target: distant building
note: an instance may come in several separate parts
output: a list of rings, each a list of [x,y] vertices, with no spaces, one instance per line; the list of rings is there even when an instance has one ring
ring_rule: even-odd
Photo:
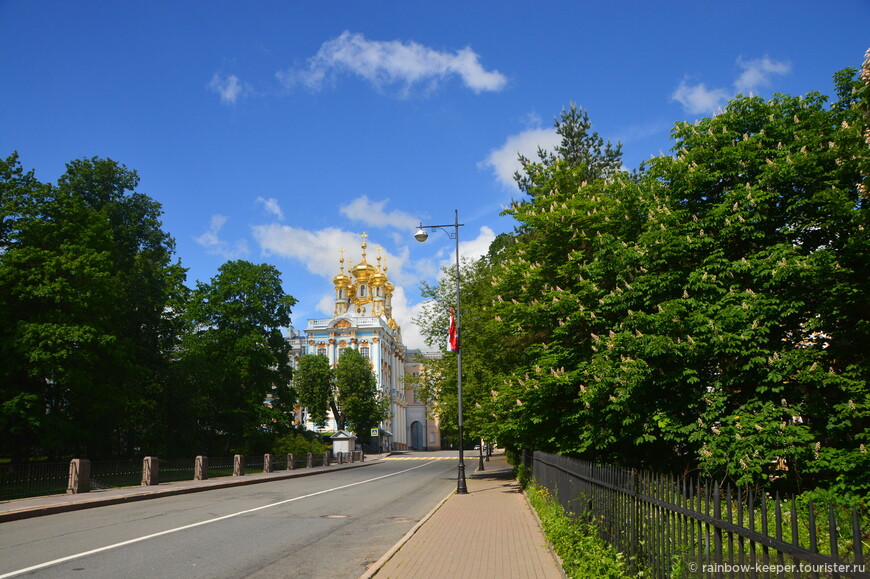
[[[441,437],[439,425],[436,419],[432,418],[428,402],[421,397],[416,386],[424,380],[425,368],[422,362],[423,358],[435,356],[440,356],[440,352],[432,353],[424,353],[417,350],[408,350],[405,366],[406,385],[407,415],[408,432],[407,436],[409,448],[416,450],[436,450],[441,449]]]
[[[335,297],[333,317],[325,319],[309,319],[304,336],[294,330],[286,337],[291,341],[294,359],[305,354],[325,355],[334,367],[345,348],[355,348],[372,363],[379,392],[390,401],[390,417],[380,424],[382,446],[394,449],[418,448],[440,448],[440,437],[437,428],[427,417],[427,406],[415,398],[411,380],[405,381],[406,371],[420,373],[418,361],[409,358],[402,339],[401,329],[392,316],[392,299],[394,286],[388,279],[386,260],[381,257],[379,247],[375,265],[367,261],[367,236],[363,234],[361,261],[345,272],[344,249],[339,260],[339,273],[333,278]],[[315,426],[302,408],[297,408],[297,420],[313,431]],[[324,430],[337,431],[337,425],[331,414]],[[435,440],[435,446],[427,444],[430,439]]]

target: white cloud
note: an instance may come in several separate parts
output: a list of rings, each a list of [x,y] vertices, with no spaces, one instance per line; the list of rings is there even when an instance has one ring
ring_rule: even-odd
[[[402,332],[403,342],[408,349],[427,350],[431,349],[426,345],[420,328],[411,321],[423,312],[426,302],[422,302],[412,306],[409,305],[403,288],[397,287],[394,292],[392,301],[393,307],[393,317],[401,328]]]
[[[729,96],[728,92],[723,89],[707,89],[705,83],[700,83],[693,85],[689,85],[685,78],[671,95],[671,99],[681,103],[685,111],[691,114],[711,113],[716,111],[720,107],[728,100]]]
[[[345,271],[360,262],[362,238],[359,234],[335,228],[328,228],[316,231],[312,231],[279,224],[253,226],[252,232],[264,255],[276,255],[299,262],[310,272],[330,281],[338,273],[341,250],[344,249]],[[416,279],[403,273],[403,266],[407,260],[407,250],[399,255],[393,254],[382,248],[380,252],[383,265],[388,268],[388,274],[393,284],[406,283],[415,283]],[[379,245],[375,239],[367,237],[367,263],[377,264],[378,249]]]
[[[219,95],[223,104],[235,104],[239,97],[246,93],[250,90],[248,86],[240,81],[240,79],[235,75],[224,76],[216,73],[212,78],[208,86],[209,89]]]
[[[268,224],[253,227],[253,235],[265,255],[277,255],[301,264],[310,272],[325,279],[324,290],[317,301],[315,310],[324,317],[332,316],[334,304],[331,280],[339,271],[339,259],[344,248],[345,272],[361,261],[362,238],[358,234],[334,228],[311,231],[280,224]],[[420,330],[413,325],[412,319],[417,316],[422,304],[409,304],[405,288],[415,286],[424,278],[435,279],[442,275],[441,268],[455,265],[455,241],[443,234],[436,238],[434,233],[427,243],[439,242],[429,250],[435,252],[435,256],[411,261],[408,245],[401,246],[397,255],[381,249],[382,263],[395,287],[392,300],[393,316],[402,329],[404,341],[407,347],[417,349],[426,348]],[[465,259],[476,259],[486,254],[496,235],[491,228],[482,225],[474,238],[460,237],[460,258]],[[368,237],[366,262],[377,265],[378,240]],[[418,244],[409,236],[409,243]]]
[[[767,56],[760,59],[744,60],[741,56],[736,63],[744,70],[734,83],[736,90],[740,93],[748,93],[756,90],[761,87],[770,85],[771,81],[770,79],[771,75],[783,75],[787,74],[791,71],[791,67],[790,63],[772,60]]]
[[[210,225],[207,231],[201,235],[195,238],[195,241],[206,249],[209,254],[219,255],[227,259],[238,259],[247,255],[249,251],[247,244],[244,240],[239,240],[232,244],[220,239],[219,235],[220,231],[228,219],[226,216],[216,214],[211,217]]]
[[[713,113],[735,95],[723,88],[714,88],[708,89],[704,83],[690,84],[685,78],[670,96],[670,100],[679,102],[687,113],[694,114]],[[743,71],[733,83],[737,93],[748,94],[770,84],[772,75],[784,75],[790,73],[791,67],[789,63],[770,59],[767,55],[760,59],[744,60],[742,56],[737,59],[737,64]]]
[[[488,254],[490,245],[495,239],[495,233],[489,226],[483,226],[479,228],[478,236],[474,239],[465,242],[460,239],[459,250],[460,258],[471,259],[478,259]]]
[[[370,226],[381,228],[389,227],[406,230],[412,230],[419,224],[419,220],[412,215],[396,210],[387,213],[384,209],[389,200],[374,202],[364,195],[340,206],[340,213],[351,220],[358,221]]]
[[[275,216],[279,220],[284,220],[284,214],[277,199],[273,198],[268,198],[258,197],[256,201],[258,205],[262,205],[264,209],[267,213]]]
[[[359,76],[378,88],[398,83],[404,85],[402,92],[405,97],[413,86],[425,83],[429,89],[436,87],[441,80],[453,76],[459,76],[465,85],[476,93],[502,90],[507,84],[507,78],[497,71],[486,71],[479,61],[479,56],[468,47],[452,53],[441,52],[413,42],[368,40],[361,34],[346,31],[339,36],[324,43],[315,55],[309,59],[307,68],[301,70],[293,69],[276,73],[279,79],[288,89],[300,84],[312,90],[320,90],[326,80],[335,78],[338,73],[349,73]]]
[[[491,151],[485,160],[480,162],[479,166],[491,169],[498,182],[510,189],[516,189],[516,184],[513,178],[515,172],[521,168],[518,158],[519,153],[533,161],[538,160],[537,151],[539,147],[547,150],[551,150],[558,146],[562,139],[553,128],[547,129],[536,128],[528,130],[509,136],[500,147]]]

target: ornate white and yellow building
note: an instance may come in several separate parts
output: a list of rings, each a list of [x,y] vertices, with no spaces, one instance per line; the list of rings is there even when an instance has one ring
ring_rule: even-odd
[[[339,260],[339,272],[333,279],[335,294],[333,317],[325,319],[309,319],[305,334],[305,353],[326,356],[334,367],[345,348],[355,348],[372,363],[380,393],[390,401],[390,417],[381,424],[382,445],[395,449],[409,448],[410,427],[407,422],[407,399],[404,377],[405,373],[406,349],[402,340],[401,329],[392,316],[392,299],[394,286],[388,279],[386,260],[378,253],[375,265],[367,261],[367,236],[363,234],[361,262],[345,270],[344,249]],[[326,429],[334,431],[336,426],[331,417]],[[314,425],[306,420],[306,427],[313,429]]]

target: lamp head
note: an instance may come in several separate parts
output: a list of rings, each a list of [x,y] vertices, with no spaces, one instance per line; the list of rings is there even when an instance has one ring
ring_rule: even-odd
[[[414,235],[415,239],[419,242],[425,242],[428,238],[428,234],[422,226],[420,226]]]

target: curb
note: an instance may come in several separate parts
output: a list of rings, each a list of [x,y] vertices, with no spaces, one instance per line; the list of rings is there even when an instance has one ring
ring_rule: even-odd
[[[364,574],[359,577],[359,579],[370,579],[376,575],[381,569],[412,537],[444,504],[450,498],[457,492],[453,490],[443,499],[428,513],[423,517],[390,549],[383,556],[370,566]],[[480,470],[479,465],[469,477],[475,476]]]
[[[165,483],[165,487],[131,487],[150,489],[139,492],[118,496],[94,496],[74,495],[85,497],[77,501],[64,502],[26,507],[20,509],[0,512],[0,524],[7,522],[66,512],[159,498],[269,482],[316,475],[339,470],[362,467],[382,463],[382,458],[367,462],[351,463],[326,467],[315,467],[321,470],[307,469],[292,470],[282,474],[250,475],[235,477],[220,477],[234,480],[226,480],[214,479],[195,486],[179,486],[175,488],[169,487],[179,482]],[[23,501],[50,498],[48,497],[34,497],[30,499],[16,499]],[[73,495],[55,495],[61,497],[69,497]],[[106,489],[110,491],[119,489]]]
[[[412,537],[443,505],[447,500],[456,493],[452,491],[443,499],[428,513],[419,521],[390,549],[363,574],[358,579],[369,579],[377,574],[381,569]]]

